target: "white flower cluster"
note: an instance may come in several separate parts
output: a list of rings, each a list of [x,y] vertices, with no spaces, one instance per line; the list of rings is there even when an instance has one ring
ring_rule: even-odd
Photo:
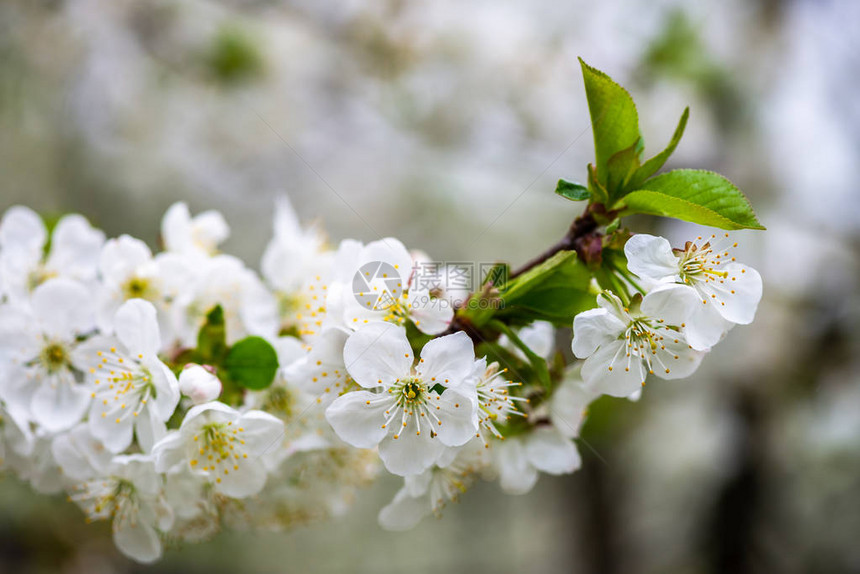
[[[589,390],[618,397],[630,397],[638,392],[650,373],[665,379],[685,378],[697,369],[705,353],[723,338],[734,325],[751,323],[762,295],[762,282],[758,271],[736,262],[731,250],[737,246],[726,233],[722,238],[712,235],[705,241],[700,235],[695,242],[688,242],[683,250],[673,250],[667,239],[639,233],[625,243],[628,270],[639,278],[644,295],[640,293],[628,303],[611,291],[604,291],[598,297],[598,307],[575,316],[572,349],[577,357],[583,359],[582,376]]]
[[[65,490],[92,520],[112,520],[115,545],[133,559],[148,563],[161,557],[165,541],[202,541],[223,525],[276,528],[341,513],[357,488],[373,478],[380,462],[389,472],[404,477],[404,486],[378,516],[386,529],[407,529],[458,496],[474,479],[498,477],[504,491],[524,494],[535,484],[539,473],[570,474],[581,465],[575,443],[589,403],[600,395],[633,396],[650,372],[669,379],[695,371],[703,353],[734,324],[751,322],[762,289],[757,272],[735,263],[728,250],[709,242],[692,244],[676,254],[664,239],[639,234],[627,242],[628,267],[650,291],[642,298],[602,292],[598,308],[575,317],[573,351],[585,364],[569,370],[551,392],[476,354],[472,339],[463,332],[447,332],[453,316],[452,294],[422,285],[413,271],[416,260],[397,239],[387,238],[365,244],[348,239],[331,249],[317,227],[302,227],[285,198],[276,206],[274,236],[261,260],[262,278],[236,258],[217,252],[230,231],[223,217],[213,210],[192,217],[184,203],[173,205],[162,220],[163,252],[154,255],[144,243],[127,235],[107,240],[80,215],[63,216],[50,233],[38,215],[23,206],[8,209],[0,222],[0,449],[4,466],[45,494]],[[261,390],[237,388],[209,365],[185,364],[212,309],[221,306],[227,348],[251,335],[265,339],[276,352],[279,365],[273,384]],[[555,350],[555,331],[549,323],[536,322],[519,330],[517,340],[549,362]],[[504,336],[496,344],[514,360],[529,363],[522,349]]]

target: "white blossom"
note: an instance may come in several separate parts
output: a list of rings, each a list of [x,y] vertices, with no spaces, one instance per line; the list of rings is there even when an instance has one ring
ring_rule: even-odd
[[[80,379],[83,368],[75,355],[78,338],[92,329],[94,320],[90,294],[84,286],[70,279],[58,278],[48,280],[35,289],[28,306],[5,305],[0,312],[0,397],[11,406],[51,432],[66,430],[82,419],[90,402],[90,393]]]
[[[266,481],[266,470],[261,456],[279,440],[284,430],[282,421],[269,414],[255,410],[242,413],[220,402],[211,402],[193,407],[187,414],[179,429],[171,432],[153,448],[157,471],[166,472],[184,466],[206,478],[212,484],[215,491],[233,498],[242,498],[256,494],[262,489]]]
[[[348,372],[364,390],[349,392],[335,399],[326,411],[326,418],[342,440],[358,448],[371,448],[378,445],[381,459],[390,472],[404,476],[421,473],[433,464],[446,446],[459,446],[466,443],[478,430],[476,390],[465,382],[473,371],[474,351],[471,340],[463,332],[434,339],[423,347],[420,360],[414,365],[414,356],[403,328],[389,323],[373,323],[353,334],[344,347],[344,358]]]
[[[151,457],[141,455],[115,456],[106,476],[79,485],[71,491],[70,498],[82,508],[89,520],[111,520],[114,543],[121,552],[138,562],[145,563],[154,562],[162,556],[163,551],[159,533],[169,530],[173,522],[173,512],[164,497],[162,479],[155,471]]]
[[[218,245],[229,237],[230,229],[223,216],[219,211],[209,210],[192,217],[186,203],[179,202],[172,205],[166,212],[162,219],[161,232],[166,251],[192,256],[210,256],[216,253]]]
[[[627,308],[615,294],[605,291],[598,296],[598,307],[578,314],[574,319],[572,349],[576,356],[585,360],[580,373],[590,391],[626,398],[641,388],[649,374],[653,373],[664,379],[684,378],[696,371],[704,353],[694,350],[687,342],[683,332],[684,322],[696,304],[702,305],[691,289],[682,291],[658,288]]]
[[[59,220],[51,235],[50,251],[45,255],[44,251],[48,240],[48,232],[41,218],[30,209],[22,206],[13,206],[6,211],[0,224],[0,295],[4,294],[14,301],[21,302],[26,301],[33,290],[49,278],[61,277],[87,283],[95,279],[99,252],[105,239],[103,232],[93,228],[85,218],[77,214],[67,215]]]
[[[344,319],[348,328],[357,329],[372,321],[387,321],[402,325],[409,319],[421,332],[437,335],[446,329],[453,317],[453,309],[448,301],[419,280],[417,274],[413,273],[413,261],[409,252],[399,240],[390,237],[369,243],[358,253],[357,262],[353,265],[352,290],[343,292],[344,308]]]
[[[113,321],[116,337],[96,336],[82,344],[75,354],[79,361],[86,366],[93,401],[89,413],[89,425],[94,436],[101,440],[110,451],[117,453],[124,451],[131,444],[134,433],[143,452],[150,452],[154,444],[166,434],[166,422],[173,413],[179,400],[179,390],[175,374],[157,357],[161,344],[155,309],[151,303],[140,299],[133,299],[120,306]]]
[[[738,244],[730,241],[728,233],[719,238],[714,234],[705,240],[700,236],[695,242],[687,242],[683,250],[674,250],[665,238],[638,233],[628,240],[625,247],[629,270],[650,284],[671,284],[676,290],[693,289],[700,301],[686,321],[685,333],[688,343],[696,349],[706,350],[718,342],[734,324],[748,324],[753,321],[757,307],[762,295],[762,281],[758,271],[737,262],[731,252]]]
[[[491,449],[493,463],[499,474],[500,485],[504,491],[510,494],[523,494],[531,490],[537,481],[539,471],[555,475],[572,473],[580,467],[581,459],[574,443],[554,426],[550,424],[542,424],[524,434],[508,437],[503,441],[494,442]]]

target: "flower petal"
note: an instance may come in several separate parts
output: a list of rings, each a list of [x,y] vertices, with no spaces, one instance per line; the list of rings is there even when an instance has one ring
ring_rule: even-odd
[[[140,563],[149,564],[154,562],[162,556],[162,547],[159,537],[152,526],[136,520],[122,520],[116,519],[113,534],[113,540],[117,548],[125,555]]]
[[[425,496],[412,497],[406,488],[402,488],[395,496],[391,503],[381,509],[378,516],[379,523],[382,528],[392,531],[402,531],[409,530],[416,526],[423,518],[429,514],[431,509]]]
[[[421,351],[421,360],[415,369],[422,380],[431,387],[435,384],[440,384],[447,387],[459,387],[473,372],[475,359],[473,342],[470,337],[460,330],[460,332],[433,339],[424,346]]]
[[[626,328],[623,322],[602,307],[585,311],[576,315],[573,324],[574,335],[572,343],[572,351],[579,358],[585,358],[593,354],[600,346],[605,345],[617,339],[618,335]]]
[[[644,234],[636,234],[626,242],[624,249],[627,260],[627,266],[630,271],[641,278],[656,281],[674,281],[679,273],[679,261],[673,252],[670,244],[665,238]]]
[[[762,295],[762,280],[760,275],[756,270],[738,263],[730,263],[720,269],[728,274],[725,283],[708,282],[709,292],[717,296],[709,301],[726,320],[739,324],[748,324],[752,322]]]
[[[525,494],[533,488],[538,478],[537,469],[528,461],[523,443],[520,439],[514,438],[493,444],[493,458],[495,465],[499,472],[500,487],[508,494]]]
[[[34,314],[47,334],[66,339],[70,338],[74,335],[89,330],[94,324],[94,313],[93,298],[87,289],[79,282],[63,278],[54,278],[45,282],[35,289],[32,298],[32,306]]]
[[[639,389],[647,376],[647,371],[638,357],[632,357],[628,366],[628,359],[624,350],[625,341],[616,341],[601,347],[583,363],[581,374],[587,386],[591,391],[618,397],[626,397]]]
[[[114,319],[114,326],[117,337],[132,356],[140,354],[146,357],[152,357],[157,354],[161,343],[156,310],[152,304],[142,299],[133,299],[124,303],[117,312]]]
[[[473,390],[471,397],[456,389],[446,389],[438,400],[431,400],[431,409],[435,406],[440,407],[435,412],[439,419],[440,424],[428,421],[437,435],[437,439],[444,445],[450,447],[455,447],[463,445],[474,437],[478,431],[477,398]]]
[[[51,250],[47,263],[51,268],[78,279],[87,280],[95,277],[101,248],[105,241],[105,235],[102,231],[95,228],[82,216],[77,214],[71,214],[61,218],[57,224],[52,234]]]
[[[396,379],[408,376],[413,360],[412,351],[403,328],[392,324],[379,322],[367,325],[349,337],[344,347],[344,363],[352,378],[363,387],[370,388],[382,386],[387,389]]]
[[[380,396],[366,391],[353,391],[345,394],[335,399],[325,412],[326,419],[340,438],[345,442],[357,448],[372,448],[378,444],[389,431],[382,426],[385,422],[385,413],[388,403],[378,401]]]
[[[568,439],[555,429],[550,427],[540,427],[531,432],[525,440],[525,448],[526,456],[530,463],[539,470],[553,475],[572,473],[581,466],[581,458],[572,440]]]
[[[431,438],[430,432],[422,432],[419,436],[411,424],[395,435],[391,435],[383,439],[379,444],[379,455],[385,467],[389,472],[402,476],[418,474],[430,468],[435,462],[444,448],[438,438]]]
[[[664,320],[668,324],[678,326],[687,321],[691,315],[697,311],[702,306],[701,299],[694,288],[685,285],[675,284],[667,284],[659,286],[646,294],[641,303],[640,309],[643,313],[652,318]]]

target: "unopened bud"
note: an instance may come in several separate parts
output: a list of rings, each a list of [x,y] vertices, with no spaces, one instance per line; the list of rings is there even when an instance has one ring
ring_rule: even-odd
[[[194,404],[199,404],[211,401],[217,399],[222,390],[222,386],[221,382],[214,373],[214,369],[208,365],[200,365],[189,363],[184,368],[179,377],[179,383],[180,391],[185,395],[191,398]]]

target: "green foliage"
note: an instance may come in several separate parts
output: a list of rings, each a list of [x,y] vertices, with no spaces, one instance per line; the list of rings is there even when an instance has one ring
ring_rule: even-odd
[[[624,160],[616,160],[615,171],[625,171],[629,168],[621,161],[631,161],[638,156],[636,152],[641,138],[636,107],[629,93],[604,73],[589,66],[580,59],[594,137],[596,181],[608,189],[610,204],[614,198],[612,188],[608,187],[609,165],[610,159],[618,153],[632,148],[632,153],[626,154]]]
[[[723,229],[765,229],[758,221],[749,202],[740,190],[724,177],[712,172],[701,170],[675,170],[650,179],[643,184],[642,189],[627,194],[622,201],[625,206],[622,215],[641,213],[677,218],[682,220]]]
[[[504,306],[495,313],[494,318],[503,319],[509,324],[524,325],[537,320],[547,320],[557,325],[568,326],[576,314],[593,306],[594,297],[589,294],[590,272],[573,251],[563,251],[556,254],[548,260],[510,281],[498,296]]]
[[[275,349],[263,338],[255,336],[250,336],[239,341],[230,349],[225,358],[223,365],[230,379],[244,388],[254,390],[262,390],[271,385],[275,377],[279,365]]]
[[[681,117],[674,133],[667,147],[661,152],[652,158],[648,160],[636,169],[629,181],[625,182],[625,189],[631,190],[639,188],[643,182],[656,173],[666,162],[676,148],[684,132],[689,116],[689,107],[686,107]]]
[[[227,349],[226,340],[226,330],[222,306],[216,305],[207,315],[205,323],[198,332],[198,339],[196,352],[200,359],[207,364],[213,364],[223,357]]]
[[[244,389],[259,390],[267,388],[274,380],[278,365],[277,355],[273,347],[264,339],[254,336],[245,338],[237,342],[231,347],[226,344],[226,331],[223,310],[219,304],[208,312],[205,322],[198,332],[197,348],[193,349],[186,349],[171,361],[173,369],[178,375],[186,364],[191,363],[210,365],[216,369],[216,373],[223,386],[221,400],[229,404],[238,402]]]
[[[563,179],[560,179],[555,190],[556,194],[573,201],[578,201],[590,199],[591,193],[586,186],[574,182],[570,182]]]

